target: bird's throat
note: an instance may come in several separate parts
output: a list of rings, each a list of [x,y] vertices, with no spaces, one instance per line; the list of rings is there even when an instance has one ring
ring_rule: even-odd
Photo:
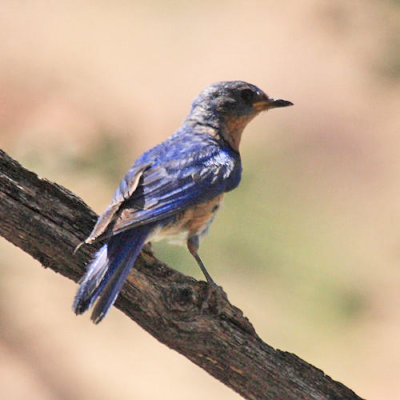
[[[222,135],[226,142],[227,141],[233,150],[239,152],[239,147],[243,131],[249,122],[254,118],[256,114],[253,115],[233,116],[225,118],[222,130]]]

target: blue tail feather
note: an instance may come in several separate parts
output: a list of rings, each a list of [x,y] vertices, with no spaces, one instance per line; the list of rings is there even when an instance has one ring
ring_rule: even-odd
[[[92,261],[87,266],[87,271],[80,282],[80,286],[73,302],[73,309],[76,314],[82,314],[92,306],[98,295],[102,285],[101,284],[105,277],[108,271],[107,244],[104,244],[101,248],[95,255]]]
[[[107,313],[115,301],[150,231],[149,227],[143,227],[123,232],[111,238],[96,254],[92,262],[88,264],[87,271],[81,282],[81,284],[73,303],[73,308],[76,314],[81,314],[90,308],[99,297],[98,302],[92,314],[92,320],[96,323],[100,322]]]

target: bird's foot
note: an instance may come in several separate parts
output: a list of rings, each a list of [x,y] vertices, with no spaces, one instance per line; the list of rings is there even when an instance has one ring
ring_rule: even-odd
[[[205,290],[205,295],[203,299],[201,304],[200,309],[201,314],[205,313],[206,309],[211,310],[215,313],[219,313],[223,305],[227,300],[227,296],[222,287],[218,285],[213,281],[207,283],[207,286]]]

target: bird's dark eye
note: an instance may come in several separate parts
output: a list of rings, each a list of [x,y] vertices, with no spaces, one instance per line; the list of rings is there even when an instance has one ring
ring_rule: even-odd
[[[242,99],[246,102],[246,103],[251,104],[254,98],[255,94],[251,89],[243,89],[240,94]]]

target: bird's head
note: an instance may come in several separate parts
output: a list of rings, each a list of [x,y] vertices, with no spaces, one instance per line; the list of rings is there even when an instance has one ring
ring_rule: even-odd
[[[220,135],[230,144],[233,149],[237,151],[239,146],[241,135],[246,125],[258,114],[262,111],[268,110],[273,108],[290,106],[292,103],[286,100],[269,98],[262,90],[251,84],[241,81],[223,81],[211,85],[202,91],[192,104],[192,109],[185,122],[205,129]]]

